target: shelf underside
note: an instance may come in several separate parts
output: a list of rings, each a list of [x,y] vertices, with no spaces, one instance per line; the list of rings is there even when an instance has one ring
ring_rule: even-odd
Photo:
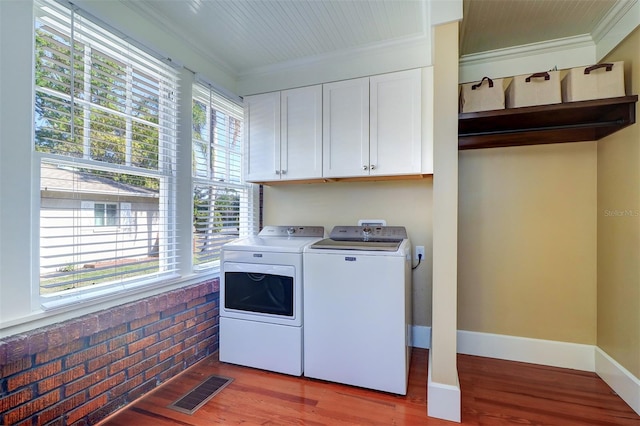
[[[635,123],[637,95],[629,96],[558,104],[459,114],[459,150],[470,149],[541,144],[598,140],[623,128]]]

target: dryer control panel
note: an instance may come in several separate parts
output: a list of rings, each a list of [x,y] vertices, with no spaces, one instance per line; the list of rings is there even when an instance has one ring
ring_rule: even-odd
[[[320,226],[265,226],[258,235],[262,237],[324,237],[324,227]]]

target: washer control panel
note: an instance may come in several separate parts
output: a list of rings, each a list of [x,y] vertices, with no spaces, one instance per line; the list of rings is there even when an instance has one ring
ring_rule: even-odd
[[[387,241],[395,241],[408,238],[406,228],[402,226],[335,226],[330,233],[330,239],[348,241],[378,241],[382,242]]]

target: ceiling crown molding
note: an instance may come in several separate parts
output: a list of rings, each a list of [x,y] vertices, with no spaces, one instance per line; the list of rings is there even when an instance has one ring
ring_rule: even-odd
[[[590,34],[586,34],[564,38],[540,42],[472,54],[461,56],[459,63],[461,67],[481,64],[503,60],[509,60],[521,58],[534,55],[539,55],[566,50],[578,49],[587,47],[595,49],[596,45],[613,29],[626,17],[639,0],[618,0],[608,13],[602,18],[596,27]]]
[[[239,74],[239,78],[259,77],[257,76],[304,68],[325,63],[338,63],[345,58],[369,54],[375,52],[393,51],[394,50],[405,49],[412,46],[424,46],[429,50],[430,42],[430,38],[425,34],[396,40],[374,43],[364,46],[323,53],[318,55],[305,57],[255,68],[248,70]]]
[[[639,0],[618,0],[608,13],[604,16],[591,33],[592,38],[595,44],[599,43],[620,21],[634,6]]]
[[[252,69],[241,75],[237,83],[238,93],[242,95],[254,94],[305,86],[373,75],[427,66],[431,65],[431,44],[428,36],[416,36],[398,40],[394,42],[376,43],[364,47],[347,49],[327,53]]]
[[[584,34],[570,37],[522,45],[461,56],[459,62],[460,66],[466,66],[499,61],[501,60],[514,59],[535,55],[545,54],[565,50],[594,46],[594,42],[590,34]]]

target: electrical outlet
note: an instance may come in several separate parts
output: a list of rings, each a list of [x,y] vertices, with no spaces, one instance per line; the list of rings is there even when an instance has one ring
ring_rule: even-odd
[[[423,261],[425,258],[425,250],[424,246],[416,246],[415,249],[415,260],[418,260],[418,256],[421,255]]]

